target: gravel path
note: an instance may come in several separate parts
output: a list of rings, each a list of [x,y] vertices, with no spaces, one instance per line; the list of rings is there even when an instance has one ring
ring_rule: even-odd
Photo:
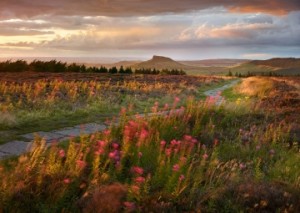
[[[29,133],[20,136],[25,139],[22,141],[12,141],[2,145],[0,145],[0,159],[12,156],[17,156],[30,150],[32,142],[37,135],[45,139],[48,144],[54,141],[59,142],[67,140],[71,137],[77,137],[83,134],[87,134],[88,135],[97,132],[105,130],[107,126],[103,124],[93,123],[87,123],[71,127],[68,127],[48,132],[38,131],[40,132]],[[223,91],[233,86],[239,82],[239,80],[235,80],[230,83],[225,85],[221,87],[206,91],[204,94],[209,97],[213,97],[216,105],[220,105],[223,101],[223,97],[219,94]],[[150,117],[156,115],[164,115],[172,112],[168,111],[164,111],[166,112],[152,113],[146,114]],[[172,113],[181,113],[179,109]],[[139,116],[145,116],[143,113]]]

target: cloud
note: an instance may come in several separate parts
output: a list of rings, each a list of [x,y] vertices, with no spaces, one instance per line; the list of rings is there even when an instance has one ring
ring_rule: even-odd
[[[184,12],[201,10],[216,7],[224,7],[233,12],[246,13],[258,12],[282,15],[294,11],[300,10],[300,4],[299,0],[291,0],[287,1],[283,0],[270,0],[266,1],[258,0],[229,0],[225,1],[221,0],[217,0],[213,1],[209,0],[184,0],[186,1],[178,0],[109,0],[88,0],[84,1],[80,0],[54,0],[50,1],[30,0],[2,0],[0,3],[0,17],[4,18],[15,17],[26,18],[46,14],[71,16],[73,15],[92,16],[145,16],[166,13],[184,13]]]

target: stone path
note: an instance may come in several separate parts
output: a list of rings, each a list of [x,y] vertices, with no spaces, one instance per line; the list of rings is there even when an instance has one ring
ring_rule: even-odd
[[[221,105],[224,99],[221,95],[221,91],[222,92],[227,89],[232,87],[241,81],[239,79],[232,81],[232,82],[221,87],[210,90],[209,90],[203,93],[207,96],[212,97],[214,98],[214,102],[217,106]]]
[[[76,125],[78,126],[68,127],[64,128],[47,132],[40,131],[38,132],[21,135],[22,138],[24,138],[23,141],[12,141],[2,145],[0,145],[0,159],[2,159],[11,156],[16,156],[26,152],[30,149],[32,142],[36,136],[41,137],[45,139],[48,144],[54,141],[61,142],[67,140],[71,137],[77,137],[83,134],[89,135],[96,132],[106,130],[107,126],[103,124],[91,123],[85,123],[87,124]],[[232,82],[221,87],[206,91],[204,94],[207,96],[211,96],[217,98],[213,101],[215,101],[216,105],[220,105],[224,97],[220,96],[220,92],[224,91],[224,90],[233,86],[239,82],[238,80]],[[166,115],[170,113],[181,113],[181,110],[176,110],[172,112],[167,111],[156,113],[150,113],[146,115],[150,117],[157,115]],[[141,114],[138,116],[142,117],[146,116],[145,114]]]
[[[15,141],[9,142],[3,145],[0,145],[0,159],[11,156],[18,155],[19,155],[29,150],[34,139],[37,136],[41,137],[45,139],[47,143],[50,143],[54,141],[59,142],[67,140],[71,137],[77,137],[83,134],[87,134],[88,135],[96,132],[105,130],[108,127],[102,124],[92,123],[86,123],[88,124],[83,124],[72,127],[69,127],[51,131],[49,132],[45,132],[41,131],[22,135],[20,136],[25,139],[22,141]]]

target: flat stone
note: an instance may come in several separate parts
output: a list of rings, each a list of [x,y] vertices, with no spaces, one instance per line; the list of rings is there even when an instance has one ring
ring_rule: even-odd
[[[50,142],[54,140],[58,140],[60,138],[64,137],[64,135],[59,134],[55,132],[48,132],[38,131],[40,132],[30,133],[22,135],[21,136],[31,141],[34,140],[35,137],[38,136],[45,139],[48,142]]]
[[[66,137],[75,137],[80,136],[81,132],[79,128],[72,127],[74,128],[71,128],[59,130],[54,131],[53,133],[61,135],[65,138]]]
[[[102,131],[107,128],[106,127],[106,126],[102,124],[92,123],[85,123],[87,124],[82,124],[75,126],[76,128],[85,129],[93,129],[98,131]]]
[[[23,153],[24,153],[30,149],[32,143],[31,142],[17,141],[13,141],[8,143],[7,143],[0,146],[0,157],[4,156],[3,157],[11,155],[19,155]]]
[[[11,155],[7,153],[4,153],[0,151],[0,159],[2,159],[9,156]]]
[[[102,131],[108,128],[106,126],[102,124],[92,123],[86,123],[88,124],[83,124],[75,126],[75,128],[79,128],[81,133],[86,134],[91,134],[97,132]]]

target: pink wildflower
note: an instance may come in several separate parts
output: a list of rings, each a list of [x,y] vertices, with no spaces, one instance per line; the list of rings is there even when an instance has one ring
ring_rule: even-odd
[[[181,100],[180,99],[179,97],[175,97],[174,100],[175,103],[177,103]]]
[[[244,170],[246,168],[246,164],[242,163],[240,163],[239,166],[241,170]]]
[[[195,144],[198,143],[198,140],[194,138],[190,141]]]
[[[188,135],[184,135],[184,140],[188,141],[192,140],[192,136]]]
[[[180,160],[183,164],[186,163],[187,159],[186,157],[180,157]]]
[[[117,143],[113,143],[112,146],[115,150],[119,148],[119,144]]]
[[[172,151],[172,150],[173,149],[169,148],[165,150],[166,156],[170,157],[169,156],[171,155]]]
[[[182,173],[179,177],[179,180],[180,182],[184,180],[185,178],[185,177]]]
[[[140,187],[136,185],[132,185],[131,188],[132,192],[137,193],[139,193],[140,189]]]
[[[169,105],[166,103],[164,106],[164,110],[165,110],[169,109]]]
[[[149,132],[147,130],[143,129],[142,130],[140,135],[140,139],[143,140],[147,138],[149,134]]]
[[[177,164],[173,165],[173,166],[172,170],[176,172],[179,171],[180,167],[178,164]]]
[[[140,176],[138,177],[136,177],[135,180],[136,183],[144,183],[145,182],[145,178]]]
[[[68,184],[72,181],[68,178],[66,178],[62,181],[66,184]]]
[[[134,167],[132,167],[132,172],[136,173],[134,174],[142,175],[144,171],[143,168],[136,166]]]
[[[110,134],[110,130],[105,130],[103,131],[104,135],[108,136]]]
[[[122,107],[120,113],[122,115],[124,115],[126,112],[126,108]]]
[[[95,152],[96,155],[100,155],[104,153],[104,150],[101,148],[100,148],[96,151]]]
[[[166,144],[166,141],[164,140],[163,139],[160,143],[160,144],[163,148]]]
[[[127,209],[131,209],[131,210],[135,209],[135,203],[133,202],[129,202],[127,201],[123,203],[125,208]]]
[[[205,160],[209,157],[206,153],[204,154],[203,154],[202,158]]]
[[[97,142],[98,146],[103,147],[105,146],[105,141],[101,140],[98,140]]]
[[[77,160],[76,163],[78,167],[83,168],[86,166],[86,162],[82,160]]]
[[[138,155],[139,159],[140,158],[143,156],[142,152],[139,152]]]
[[[60,151],[59,149],[59,155],[61,158],[65,157],[65,152],[62,148]]]

